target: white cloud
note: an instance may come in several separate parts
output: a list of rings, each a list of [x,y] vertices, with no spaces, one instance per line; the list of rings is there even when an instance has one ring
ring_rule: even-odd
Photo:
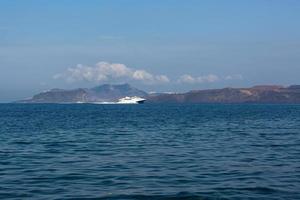
[[[109,81],[120,80],[122,79],[140,81],[147,84],[166,83],[170,82],[169,78],[164,75],[155,75],[150,73],[145,70],[140,69],[136,70],[132,68],[127,67],[126,65],[117,63],[100,62],[92,67],[79,64],[75,67],[68,68],[67,71],[61,74],[57,74],[52,77],[55,79],[64,79],[70,82],[81,81],[98,82]]]
[[[166,83],[170,82],[170,79],[165,75],[157,75],[155,76],[156,80],[160,81],[158,82]]]
[[[186,74],[181,76],[180,76],[178,80],[179,83],[188,83],[192,84],[197,83],[211,83],[219,81],[220,79],[217,75],[211,74],[203,76],[194,77],[188,74]]]
[[[179,83],[196,83],[196,79],[190,75],[186,74],[181,76],[180,76],[178,80]]]
[[[149,81],[153,81],[154,79],[153,75],[144,70],[136,70],[133,74],[133,79],[138,80]]]
[[[236,74],[234,75],[228,75],[223,78],[226,80],[243,80],[243,76],[240,74]]]
[[[210,74],[202,76],[195,77],[188,74],[183,74],[185,75],[180,76],[177,82],[182,83],[196,84],[197,83],[212,83],[220,81],[240,80],[243,80],[243,76],[239,74],[229,75],[228,75],[224,77],[220,77],[214,74]]]
[[[209,75],[197,77],[198,82],[206,82],[210,83],[219,81],[220,79],[217,75],[211,74],[209,74]]]

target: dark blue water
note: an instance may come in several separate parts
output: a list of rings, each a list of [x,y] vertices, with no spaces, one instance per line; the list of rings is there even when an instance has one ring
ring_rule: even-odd
[[[0,104],[0,199],[168,199],[300,199],[300,105],[182,105],[178,104],[136,105],[34,105]]]

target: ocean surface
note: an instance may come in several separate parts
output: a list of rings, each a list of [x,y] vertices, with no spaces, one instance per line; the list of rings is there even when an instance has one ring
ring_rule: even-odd
[[[168,199],[269,199],[300,199],[300,105],[254,105],[168,104],[120,105],[67,104],[63,105],[47,104],[24,105],[20,104],[0,104],[0,199],[124,199],[128,200],[137,199],[161,200]]]

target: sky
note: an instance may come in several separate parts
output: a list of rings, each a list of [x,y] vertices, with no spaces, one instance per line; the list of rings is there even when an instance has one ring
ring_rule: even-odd
[[[55,88],[70,89],[80,87],[91,87],[105,83],[123,83],[127,82],[140,89],[148,91],[165,92],[175,91],[180,92],[196,89],[235,87],[248,87],[253,85],[270,84],[278,84],[282,85],[299,84],[300,64],[300,1],[296,0],[170,0],[43,0],[0,0],[0,102],[8,102],[29,97],[44,90]]]

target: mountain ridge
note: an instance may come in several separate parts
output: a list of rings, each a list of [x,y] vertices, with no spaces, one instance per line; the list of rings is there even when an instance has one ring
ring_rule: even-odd
[[[162,93],[148,94],[147,92],[138,89],[128,84],[119,84],[115,85],[109,84],[105,84],[90,88],[80,88],[68,90],[56,88],[34,95],[31,99],[28,99],[15,102],[18,103],[77,103],[81,102],[86,103],[112,101],[116,101],[120,98],[127,96],[138,96],[146,98],[148,103],[300,103],[300,85],[291,85],[286,87],[279,85],[258,85],[247,88],[233,88],[229,87],[220,89],[215,89],[193,90],[183,93]]]
[[[287,87],[276,85],[260,85],[247,88],[230,88],[214,89],[198,90],[194,90],[184,93],[167,94],[152,96],[147,100],[154,103],[158,102],[161,103],[163,102],[168,103],[300,103],[300,85],[292,85]]]
[[[67,90],[63,89],[56,88],[34,95],[31,99],[21,100],[15,103],[67,103],[88,102],[96,102],[111,101],[115,101],[125,96],[141,96],[143,97],[149,95],[143,91],[133,87],[128,84],[121,84],[113,85],[109,84],[100,85],[92,88],[80,88]]]

